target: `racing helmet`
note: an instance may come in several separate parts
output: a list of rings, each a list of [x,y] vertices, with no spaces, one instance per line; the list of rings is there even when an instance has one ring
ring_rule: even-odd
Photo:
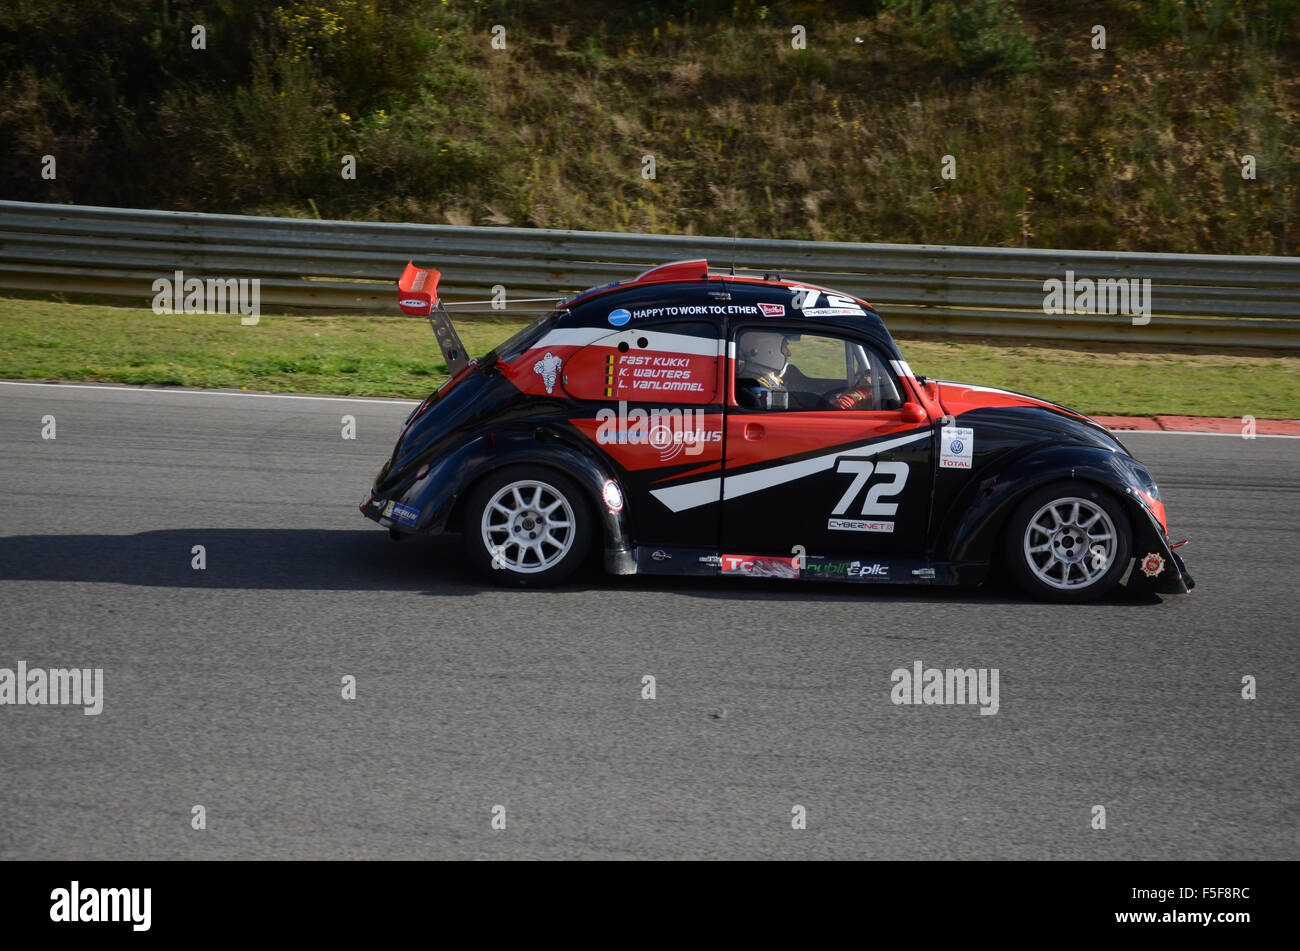
[[[744,334],[740,342],[740,365],[738,369],[738,376],[760,380],[769,386],[779,386],[788,364],[784,345],[786,336],[780,333],[767,331],[757,331]]]
[[[787,334],[768,331],[751,331],[743,334],[738,342],[739,358],[736,377],[753,382],[738,385],[738,397],[743,399],[743,404],[762,409],[787,409],[789,405],[789,395],[785,389],[783,378],[788,366]]]

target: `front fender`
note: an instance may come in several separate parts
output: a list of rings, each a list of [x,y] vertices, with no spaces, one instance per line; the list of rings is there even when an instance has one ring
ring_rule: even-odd
[[[1152,519],[1131,489],[1141,484],[1134,466],[1138,464],[1126,455],[1098,447],[1070,444],[1047,446],[1019,458],[1001,470],[973,483],[956,496],[950,509],[939,521],[934,545],[936,557],[942,560],[988,562],[994,557],[1004,526],[1022,500],[1042,485],[1064,479],[1077,479],[1096,483],[1114,494],[1128,514],[1135,532],[1134,545],[1148,541]]]
[[[1131,589],[1141,588],[1160,593],[1187,593],[1194,587],[1195,583],[1182,560],[1172,549],[1164,529],[1156,518],[1132,491],[1126,492],[1127,508],[1133,529],[1133,564],[1125,585]]]

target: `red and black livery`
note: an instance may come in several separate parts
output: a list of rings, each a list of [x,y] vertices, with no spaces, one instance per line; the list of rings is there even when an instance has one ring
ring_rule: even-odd
[[[980,583],[998,563],[1034,595],[1061,600],[1092,600],[1119,584],[1184,593],[1194,584],[1168,538],[1164,509],[1153,477],[1106,428],[1061,406],[1012,392],[916,377],[872,305],[836,291],[793,281],[711,273],[705,260],[657,267],[630,281],[595,288],[567,299],[479,360],[468,360],[437,292],[439,272],[409,265],[399,283],[399,303],[406,312],[429,315],[452,378],[412,412],[361,510],[395,534],[462,532],[469,557],[496,579],[551,584],[566,577],[599,545],[606,570],[618,574],[740,575],[891,584]]]

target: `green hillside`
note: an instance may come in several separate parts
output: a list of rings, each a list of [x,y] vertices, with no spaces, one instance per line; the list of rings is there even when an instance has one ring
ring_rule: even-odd
[[[193,210],[447,223],[869,241],[1295,255],[1300,207],[1300,0],[1202,0],[1068,4],[996,0],[767,3],[681,0],[640,4],[322,0],[306,3],[12,0],[0,9],[0,59],[5,65],[0,111],[0,194],[5,198]],[[55,156],[55,178],[41,177],[45,155]],[[1243,178],[1243,156],[1253,156],[1255,178]],[[342,176],[348,155],[355,157],[355,179]],[[1097,25],[1105,29],[1106,49],[1095,49]]]

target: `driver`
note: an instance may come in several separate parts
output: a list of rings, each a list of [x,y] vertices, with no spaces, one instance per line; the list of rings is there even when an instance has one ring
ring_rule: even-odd
[[[737,378],[749,384],[737,386],[737,396],[752,407],[766,409],[871,409],[873,401],[873,385],[870,372],[865,372],[848,388],[823,394],[824,383],[820,386],[791,363],[790,339],[798,340],[798,335],[769,331],[746,332],[742,337],[738,357]]]
[[[737,396],[753,408],[769,409],[814,408],[800,405],[803,401],[798,392],[791,392],[791,385],[798,389],[806,377],[790,363],[789,335],[776,332],[759,331],[746,333],[741,337],[737,372],[738,381],[745,380],[737,389]]]
[[[789,364],[790,353],[788,335],[772,332],[752,332],[744,335],[737,376],[754,380],[761,386],[773,389],[784,389],[787,371],[799,372]]]

